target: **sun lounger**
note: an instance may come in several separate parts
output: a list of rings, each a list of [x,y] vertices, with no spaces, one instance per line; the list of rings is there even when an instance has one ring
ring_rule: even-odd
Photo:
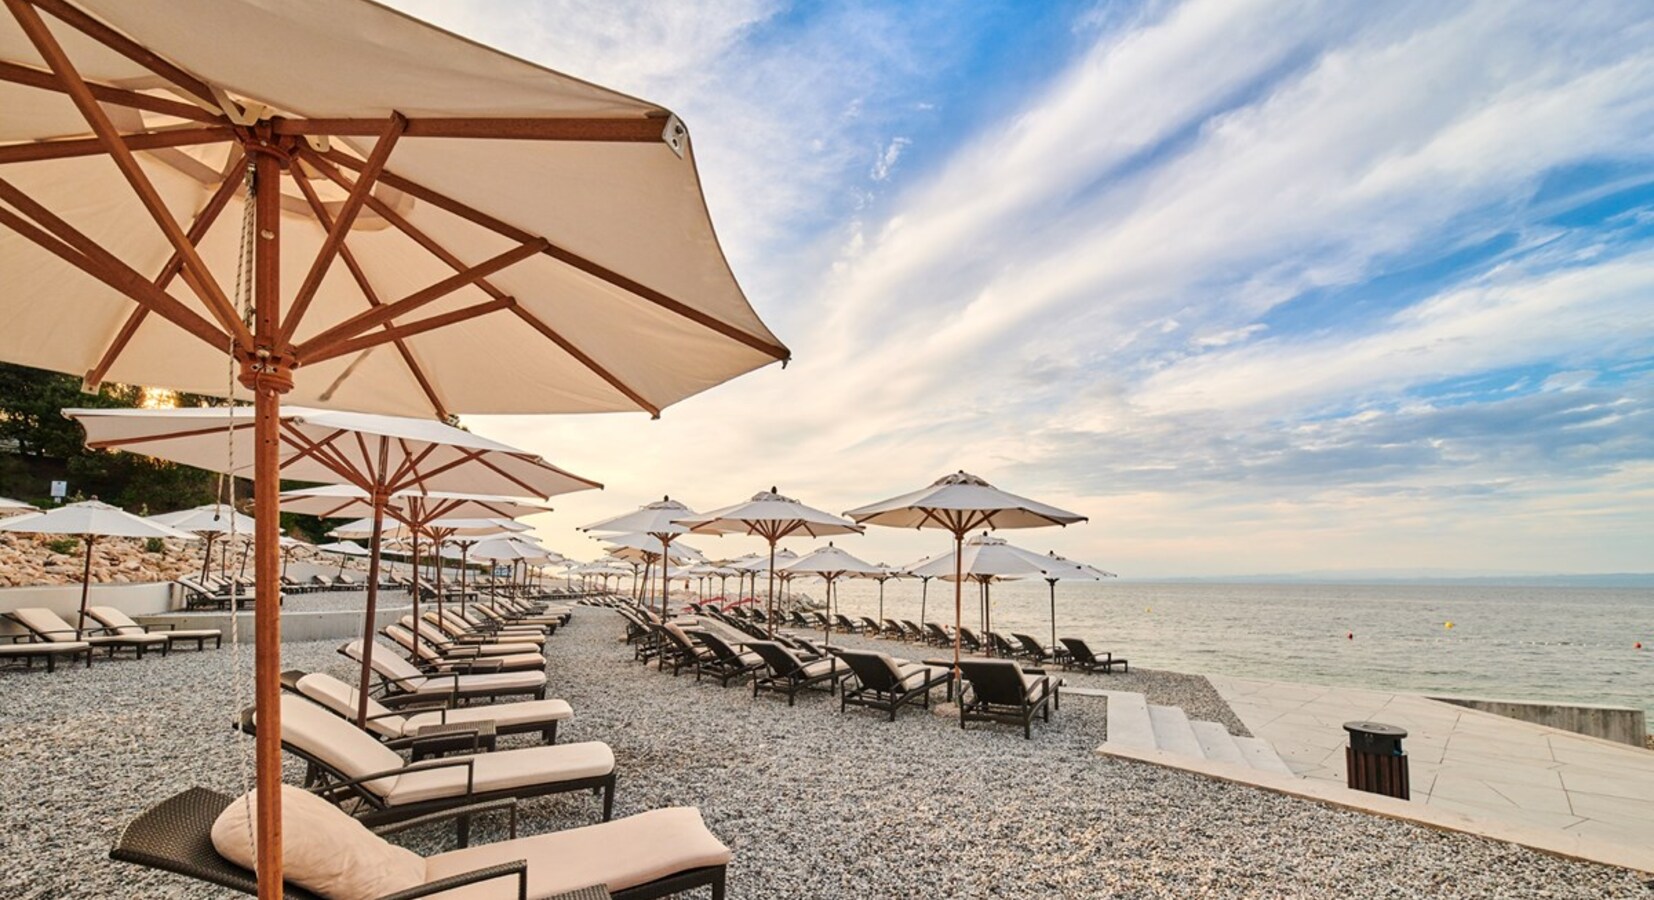
[[[185,609],[196,609],[206,607],[222,609],[227,608],[230,602],[230,595],[191,578],[178,578],[173,581],[185,592]]]
[[[304,697],[284,692],[279,700],[282,747],[312,766],[320,777],[316,792],[337,804],[349,803],[365,823],[391,822],[470,803],[597,789],[603,793],[602,821],[610,820],[616,783],[613,752],[601,741],[507,749],[486,753],[450,756],[411,764],[372,735]],[[257,733],[257,716],[254,707],[242,713],[241,727],[249,733]]]
[[[843,633],[852,634],[860,633],[864,628],[862,624],[851,619],[843,614],[834,614],[832,618],[833,624],[833,628]]]
[[[939,624],[932,622],[924,623],[925,643],[940,646],[952,645],[953,641],[952,637]]]
[[[222,632],[218,629],[194,629],[178,630],[173,623],[139,625],[124,613],[112,607],[102,606],[92,606],[87,609],[88,616],[113,634],[125,636],[156,634],[163,636],[169,649],[180,643],[194,642],[197,650],[203,650],[206,640],[212,640],[216,649],[222,645]]]
[[[434,671],[462,670],[475,671],[543,671],[546,663],[544,656],[533,645],[460,645],[447,641],[433,626],[425,626],[420,629],[417,642],[410,627],[394,624],[383,628],[380,633],[392,640],[413,656],[416,664]]]
[[[509,814],[509,839],[470,847],[462,837],[459,849],[422,857],[386,842],[383,835],[414,827],[410,822],[371,829],[297,787],[283,785],[283,892],[289,900],[352,900],[365,894],[408,900],[447,892],[475,900],[526,898],[644,900],[709,886],[713,900],[724,900],[730,851],[707,829],[697,809],[683,807],[657,809],[605,823],[526,837],[516,837],[516,804],[510,801],[457,807],[425,818],[420,825],[451,819],[464,823],[477,816]],[[250,895],[258,893],[248,819],[257,804],[195,786],[160,802],[126,825],[110,855],[113,859],[174,873]],[[340,859],[373,861],[356,867],[340,866]]]
[[[105,649],[111,658],[118,649],[132,649],[140,660],[147,649],[159,649],[164,657],[168,651],[168,639],[163,635],[136,634],[128,635],[114,634],[99,624],[84,628],[79,633],[60,616],[46,608],[20,608],[6,614],[14,621],[21,625],[36,639],[43,642],[70,643],[85,642],[93,647]]]
[[[45,661],[48,671],[55,671],[56,662],[59,657],[73,658],[81,655],[85,655],[87,668],[91,667],[93,646],[85,641],[49,641],[37,639],[32,635],[15,635],[9,643],[0,644],[0,662],[11,662],[22,661],[26,668],[32,667],[34,660],[41,659]]]
[[[1068,651],[1067,656],[1063,661],[1064,668],[1094,671],[1112,672],[1115,667],[1120,667],[1123,672],[1129,672],[1129,662],[1124,658],[1115,658],[1108,651],[1098,655],[1090,648],[1083,639],[1063,637],[1060,641]]]
[[[859,651],[841,650],[837,657],[854,672],[855,685],[845,684],[841,694],[841,713],[853,704],[888,712],[890,721],[894,721],[901,706],[917,700],[928,710],[930,692],[938,687],[948,686],[951,701],[951,670],[916,664],[899,662],[887,654]]]
[[[480,629],[450,610],[444,610],[440,615],[434,611],[422,613],[421,621],[437,629],[438,633],[460,645],[485,644],[531,645],[537,650],[544,645],[546,637],[543,630],[532,626],[507,629],[495,627]],[[401,622],[405,627],[411,625],[411,616],[403,616]]]
[[[1012,642],[997,632],[989,631],[984,633],[986,644],[990,649],[990,655],[1007,659],[1015,658],[1020,655],[1019,650]]]
[[[903,632],[902,639],[913,642],[923,642],[925,637],[925,632],[920,626],[911,620],[900,620],[899,623]]]
[[[752,641],[746,647],[761,657],[766,665],[766,672],[757,674],[753,681],[754,698],[761,689],[782,693],[787,696],[789,706],[795,705],[796,695],[805,689],[819,689],[824,683],[829,694],[836,692],[839,681],[851,675],[849,668],[833,657],[805,661],[792,649],[772,641]]]
[[[1049,723],[1056,688],[1044,672],[1036,669],[1025,670],[1012,660],[962,660],[958,662],[965,683],[960,696],[960,722],[962,730],[968,721],[987,721],[1023,725],[1026,738],[1031,738],[1031,722],[1043,712],[1044,720]]]
[[[732,680],[737,680],[764,667],[764,660],[755,653],[737,650],[716,633],[706,630],[696,630],[688,633],[698,637],[710,655],[710,659],[703,659],[697,667],[697,681],[703,673],[719,678],[722,687],[727,687]]]
[[[700,667],[703,661],[711,662],[714,658],[710,651],[697,645],[696,640],[680,626],[672,621],[652,627],[658,629],[661,639],[660,650],[657,656],[657,666],[664,671],[669,664],[675,677],[685,668],[695,671],[698,679]]]
[[[462,725],[489,722],[496,734],[540,733],[545,744],[554,744],[559,723],[572,717],[572,709],[564,699],[550,699],[458,707],[438,704],[435,710],[425,706],[392,710],[370,698],[368,702],[366,726],[369,732],[384,740],[407,740],[417,737],[421,729],[434,725]],[[283,683],[290,683],[296,692],[352,723],[356,720],[359,695],[356,687],[324,673],[283,672]]]
[[[971,629],[960,626],[957,630],[960,643],[965,650],[973,652],[981,651],[985,645],[982,639],[977,636]],[[953,644],[951,636],[946,644]]]
[[[399,656],[388,646],[376,644],[371,666],[375,675],[381,679],[380,701],[393,707],[415,702],[450,699],[461,700],[483,699],[494,700],[504,697],[529,695],[536,699],[545,699],[546,675],[544,671],[448,673],[434,674],[423,672]],[[359,662],[362,657],[362,641],[356,640],[342,646],[339,652]]]
[[[1037,665],[1052,661],[1061,661],[1066,659],[1068,652],[1065,647],[1059,646],[1047,649],[1038,639],[1031,635],[1023,633],[1012,633],[1012,637],[1016,642],[1018,651],[1017,655],[1032,661]]]

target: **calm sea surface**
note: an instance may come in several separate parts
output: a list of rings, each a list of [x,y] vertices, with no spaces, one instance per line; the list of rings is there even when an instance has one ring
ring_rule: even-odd
[[[1643,589],[1433,586],[1090,583],[1057,585],[1057,635],[1078,636],[1144,667],[1411,691],[1606,704],[1644,708],[1654,724],[1654,591]],[[995,584],[991,603],[996,631],[1024,631],[1047,641],[1051,632],[1048,585],[1042,581]],[[885,588],[886,616],[919,619],[920,589],[917,581],[891,581]],[[838,592],[845,613],[877,615],[877,585],[871,581],[843,582]],[[927,618],[952,624],[952,584],[930,582]],[[965,586],[965,623],[973,628],[980,624],[975,586]],[[822,583],[799,579],[795,588],[820,599]]]

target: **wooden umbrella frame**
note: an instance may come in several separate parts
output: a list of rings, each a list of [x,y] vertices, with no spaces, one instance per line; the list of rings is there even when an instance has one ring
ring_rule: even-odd
[[[546,256],[781,361],[790,355],[784,346],[731,325],[539,236],[532,234],[387,169],[388,160],[402,137],[644,143],[681,141],[683,127],[667,114],[632,118],[454,118],[316,119],[273,117],[246,124],[247,112],[215,88],[64,0],[3,0],[7,9],[49,69],[0,63],[0,81],[66,94],[90,126],[93,138],[50,140],[0,148],[0,164],[107,155],[173,247],[172,256],[153,277],[143,275],[0,175],[0,224],[108,286],[136,306],[85,379],[99,383],[149,315],[159,317],[218,351],[228,347],[253,398],[256,591],[267,598],[279,590],[279,454],[284,438],[280,417],[281,397],[293,388],[293,369],[385,344],[394,345],[438,418],[451,412],[407,345],[406,338],[484,315],[507,312],[554,344],[653,417],[660,409],[507,294],[487,282],[488,276],[530,257]],[[269,900],[282,896],[279,709],[280,625],[276,603],[256,604],[256,700],[262,721],[256,738],[258,895]],[[450,267],[455,274],[398,300],[381,299],[352,256],[346,236],[365,205]],[[177,221],[134,155],[134,151],[233,142],[250,167],[233,163],[212,196],[186,228]],[[255,234],[250,328],[196,249],[251,170]],[[514,242],[517,246],[481,263],[467,264],[372,195],[376,183],[397,189]],[[199,105],[85,80],[42,17],[43,12],[99,45],[140,65]],[[280,298],[281,177],[291,176],[327,235],[285,315]],[[365,299],[368,309],[298,343],[294,337],[334,259],[342,258]],[[193,123],[185,127],[122,133],[101,104],[159,113]],[[414,318],[419,309],[470,284],[488,293],[489,300],[446,313]],[[332,215],[323,208],[296,160],[301,160],[349,192]],[[317,151],[307,138],[377,137],[366,160],[332,149]],[[180,277],[210,314],[199,314],[165,292]],[[370,485],[350,481],[381,498],[394,478]]]

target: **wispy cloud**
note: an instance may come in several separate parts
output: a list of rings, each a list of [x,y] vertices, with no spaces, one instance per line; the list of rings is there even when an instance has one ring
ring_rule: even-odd
[[[790,371],[767,370],[672,409],[660,424],[626,418],[490,421],[486,427],[617,485],[603,497],[569,499],[565,525],[670,489],[712,506],[777,482],[821,505],[846,507],[964,466],[1093,515],[1094,525],[1028,538],[1136,574],[1419,565],[1576,569],[1635,567],[1654,537],[1650,351],[1654,341],[1654,19],[1640,3],[1323,4],[1288,0],[1221,0],[1050,8],[1064,23],[1017,23],[1018,6],[915,9],[858,4],[828,8],[731,1],[717,5],[543,4],[525,21],[515,5],[427,3],[416,10],[544,63],[673,105],[691,123],[719,230],[748,289],[799,356]],[[865,539],[876,557],[916,555],[929,544],[909,535]],[[1007,42],[1056,39],[1071,40],[1037,60],[995,52]]]

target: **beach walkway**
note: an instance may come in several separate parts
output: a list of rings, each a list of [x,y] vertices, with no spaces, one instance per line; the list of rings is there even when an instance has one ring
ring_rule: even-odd
[[[1372,720],[1405,728],[1409,734],[1403,743],[1410,761],[1412,803],[1529,829],[1551,829],[1576,838],[1581,851],[1610,844],[1641,851],[1647,867],[1654,867],[1654,752],[1474,710],[1412,694],[1212,676],[1209,681],[1251,732],[1271,744],[1296,775],[1307,780],[1345,784],[1345,721]]]

